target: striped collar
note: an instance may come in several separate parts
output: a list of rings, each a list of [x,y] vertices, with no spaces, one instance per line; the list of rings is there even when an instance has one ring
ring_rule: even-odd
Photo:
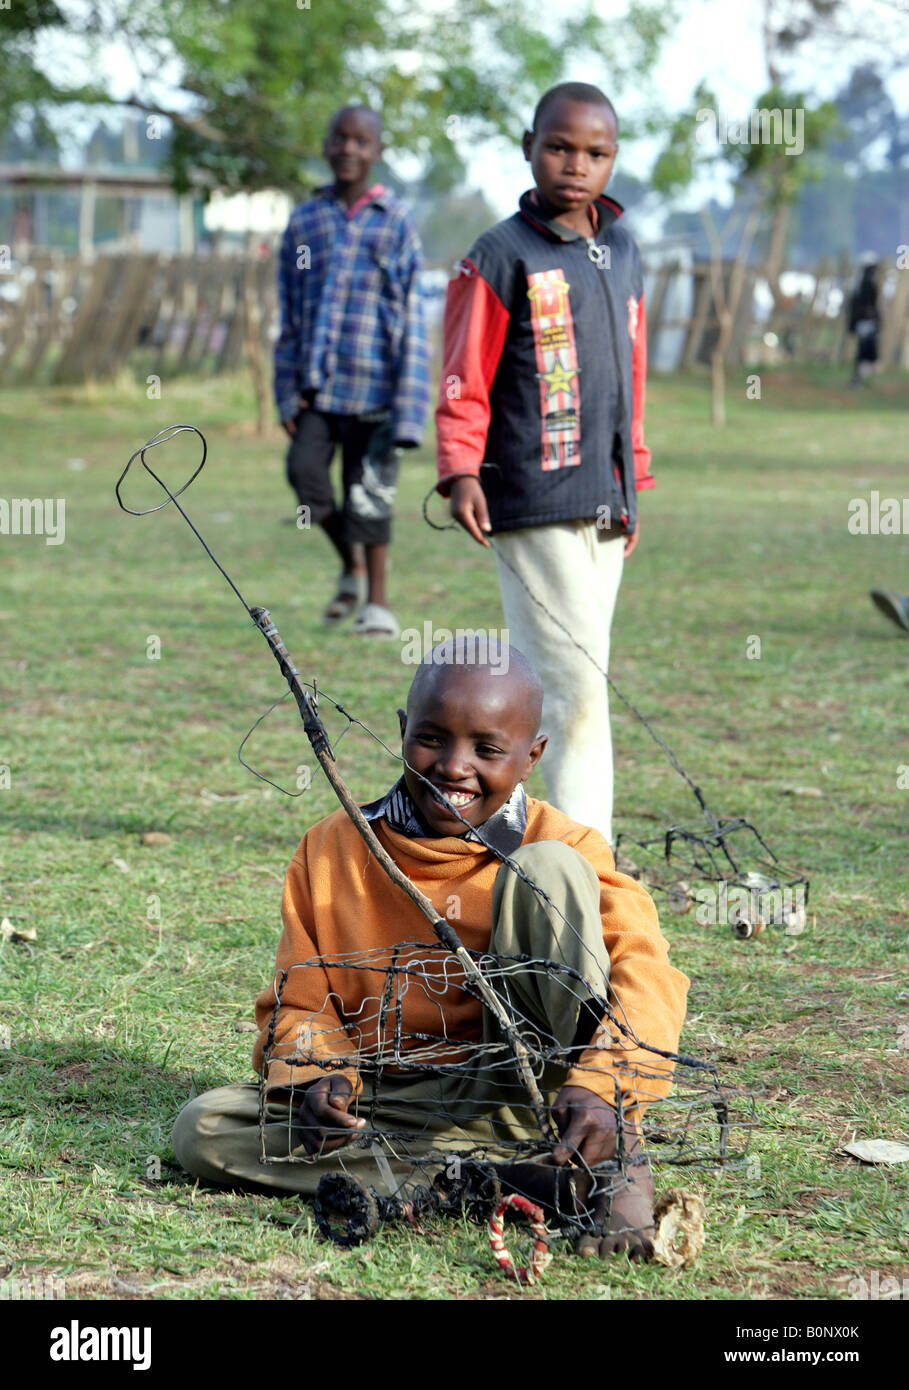
[[[485,840],[499,853],[509,855],[522,843],[527,824],[527,801],[523,783],[518,783],[507,801],[479,827]],[[414,838],[440,838],[427,832],[420,820],[403,778],[401,778],[382,798],[360,808],[369,822],[383,817],[392,831]],[[480,837],[470,830],[462,838],[480,842]]]
[[[569,227],[550,216],[551,210],[545,210],[537,188],[524,192],[519,201],[519,212],[534,226],[563,242],[590,240],[588,236]],[[596,219],[596,229],[591,228],[591,236],[597,238],[613,224],[624,213],[623,205],[602,193],[589,206]]]

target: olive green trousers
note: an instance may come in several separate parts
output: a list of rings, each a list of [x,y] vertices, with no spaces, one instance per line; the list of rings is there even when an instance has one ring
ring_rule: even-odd
[[[367,1118],[366,1135],[324,1156],[306,1156],[294,1120],[294,1108],[285,1103],[267,1103],[261,1118],[258,1082],[225,1085],[192,1099],[179,1113],[171,1136],[176,1158],[187,1171],[206,1183],[286,1193],[313,1194],[325,1173],[345,1172],[388,1196],[415,1177],[422,1157],[474,1151],[491,1160],[514,1158],[515,1146],[539,1140],[540,1130],[509,1048],[491,1015],[484,1009],[484,1045],[477,1057],[459,1067],[413,1073],[364,1074],[362,1092],[352,1101],[350,1112]],[[609,975],[609,960],[602,937],[598,877],[586,858],[560,841],[544,841],[521,846],[512,857],[554,902],[557,914],[514,873],[502,865],[494,882],[490,954],[500,957],[523,955],[550,960],[570,968],[563,974],[518,967],[506,973],[500,988],[516,1009],[565,1049],[585,1044],[602,1016]],[[548,1104],[565,1081],[565,1061],[547,1063],[538,1081]],[[564,925],[559,912],[578,928],[577,934]]]

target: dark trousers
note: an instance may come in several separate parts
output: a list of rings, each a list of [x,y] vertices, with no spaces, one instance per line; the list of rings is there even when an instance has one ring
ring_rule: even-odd
[[[394,447],[393,427],[390,412],[362,417],[319,412],[311,406],[298,412],[287,455],[287,479],[297,496],[299,504],[309,507],[309,521],[320,525],[335,513],[341,518],[340,539],[347,544],[383,545],[389,543],[399,464],[399,450]],[[338,444],[342,453],[342,505],[337,506],[330,473],[332,460]]]

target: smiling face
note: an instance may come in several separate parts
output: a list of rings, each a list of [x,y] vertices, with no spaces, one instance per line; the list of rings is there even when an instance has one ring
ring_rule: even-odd
[[[471,826],[479,826],[505,804],[517,784],[526,780],[545,748],[546,738],[538,734],[541,699],[540,683],[528,664],[515,662],[516,649],[512,648],[508,672],[476,664],[422,665],[409,694],[407,713],[399,710],[403,756],[410,765],[403,777],[422,822],[437,836],[460,836],[466,833],[463,824],[442,805],[415,772],[441,791]]]
[[[603,105],[562,98],[552,102],[540,116],[537,131],[524,133],[523,152],[531,165],[538,190],[562,222],[579,230],[589,229],[586,208],[605,188],[612,172],[618,148],[616,120],[610,108]]]
[[[331,119],[323,146],[323,153],[331,167],[339,186],[366,184],[372,164],[380,158],[383,149],[381,123],[377,115],[367,109],[354,107],[339,110]]]

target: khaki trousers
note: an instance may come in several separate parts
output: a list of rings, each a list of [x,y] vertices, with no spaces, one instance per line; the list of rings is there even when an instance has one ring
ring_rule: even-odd
[[[597,829],[612,846],[613,762],[608,688],[602,672],[608,671],[611,625],[623,572],[624,540],[616,531],[600,529],[594,519],[534,526],[496,534],[495,543],[503,610],[510,639],[531,661],[543,682],[544,700],[541,727],[550,739],[540,763],[549,801],[574,820]],[[573,643],[568,633],[591,655],[600,669]],[[534,594],[558,621],[556,622],[529,596]]]
[[[323,1174],[344,1171],[388,1196],[409,1179],[426,1180],[417,1170],[421,1156],[480,1148],[489,1159],[515,1157],[512,1145],[539,1140],[539,1129],[508,1050],[493,1020],[484,1009],[483,1059],[442,1071],[382,1075],[379,1083],[368,1073],[350,1111],[367,1118],[366,1137],[322,1157],[306,1157],[292,1128],[292,1110],[287,1104],[268,1104],[260,1127],[258,1082],[223,1086],[191,1100],[178,1115],[171,1138],[178,1162],[193,1175],[208,1183],[279,1192],[313,1194]],[[608,987],[609,961],[602,937],[598,876],[585,858],[562,842],[545,841],[521,846],[512,857],[578,929],[577,935],[510,869],[501,865],[494,884],[490,954],[501,956],[525,955],[558,962],[583,975],[583,980],[518,966],[497,986],[535,1027],[564,1048],[586,1044],[601,1017]],[[539,1083],[549,1103],[565,1080],[565,1061],[547,1064]]]

